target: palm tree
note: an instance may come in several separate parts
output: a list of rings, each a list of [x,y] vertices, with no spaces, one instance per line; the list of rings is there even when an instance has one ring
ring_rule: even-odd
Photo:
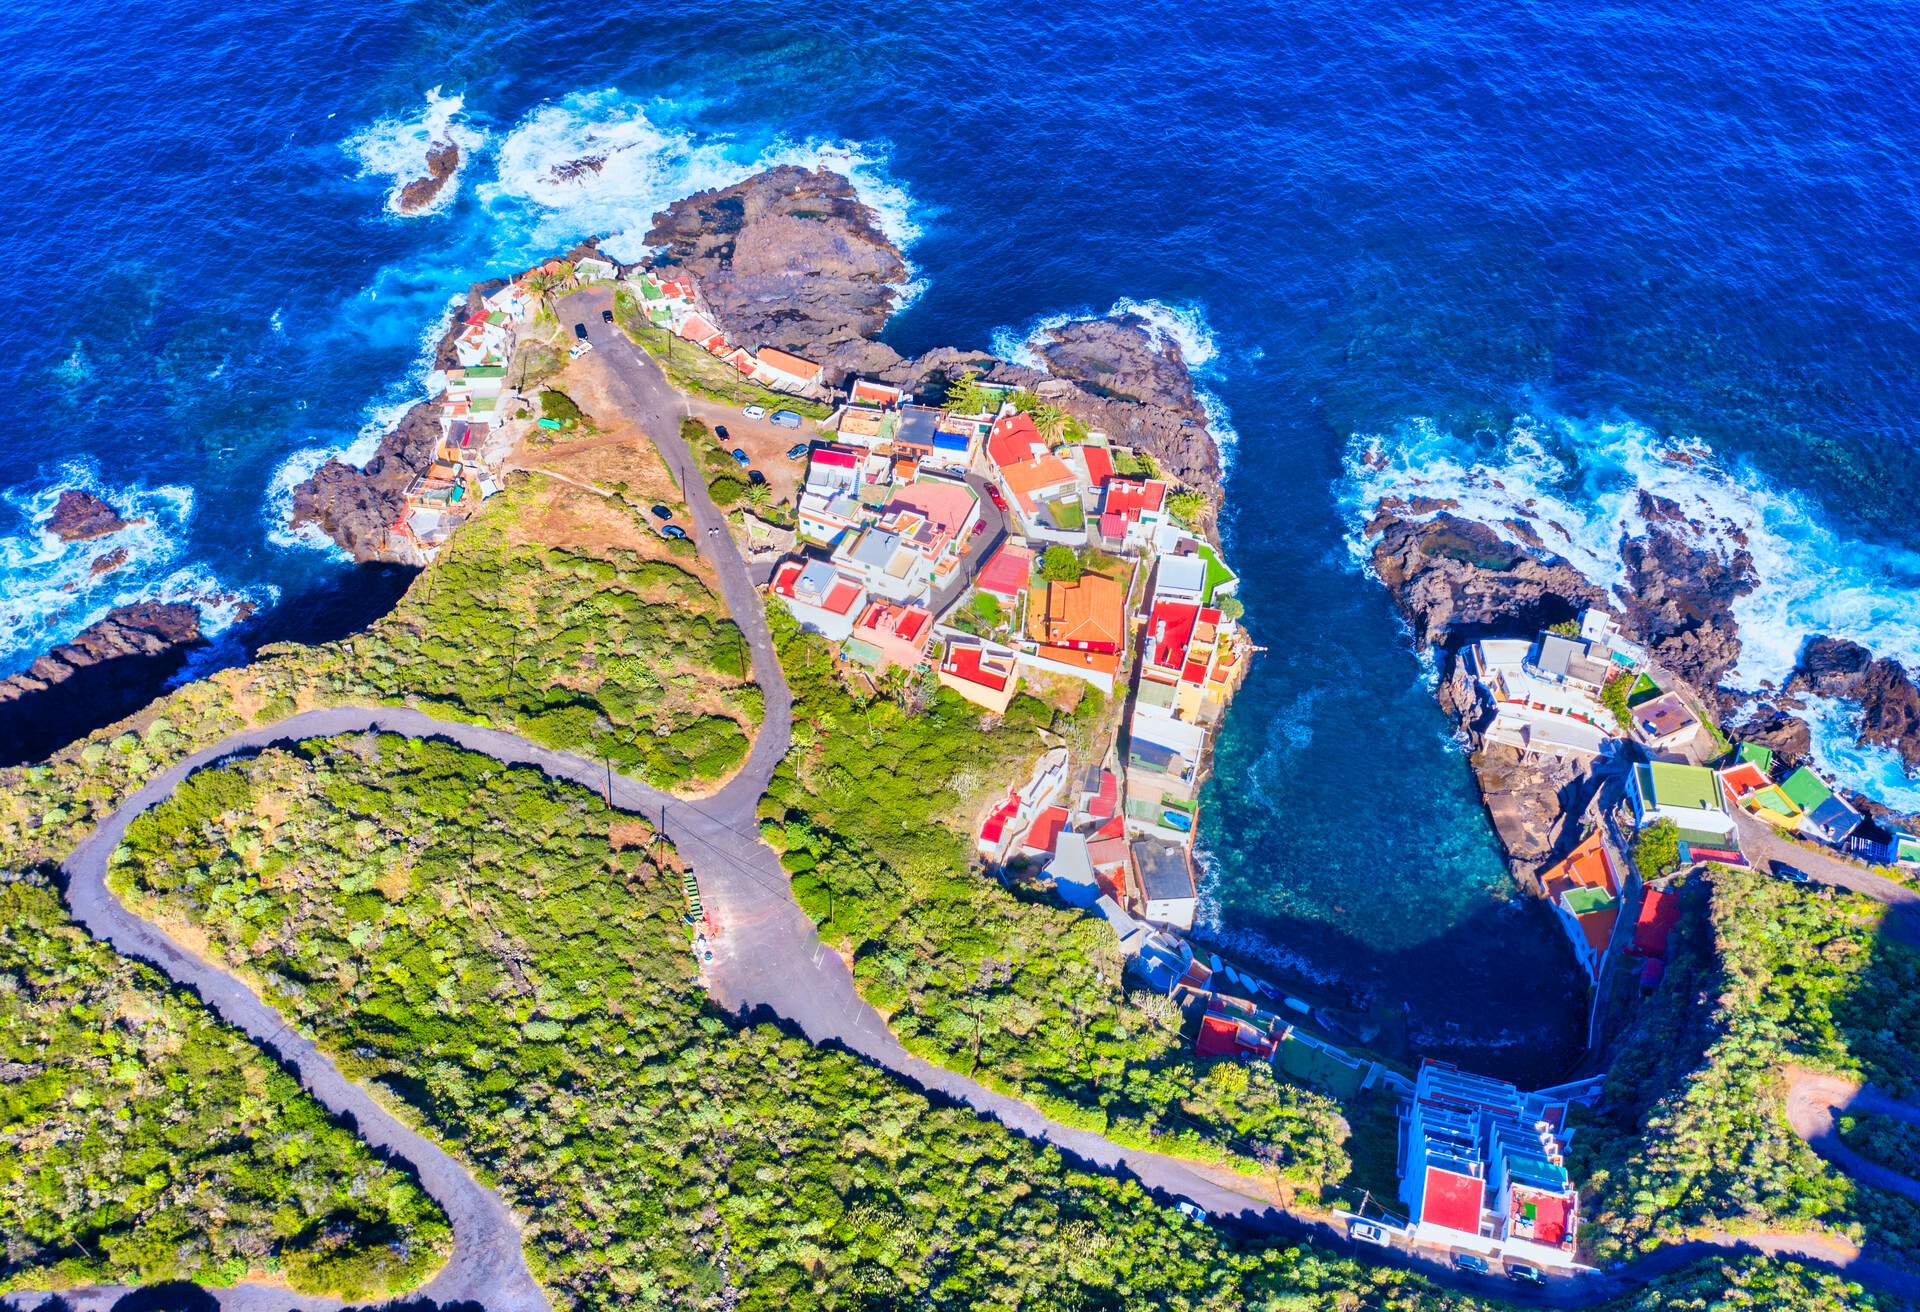
[[[558,324],[556,301],[563,282],[562,275],[542,269],[528,274],[522,280],[523,285],[532,296],[535,309],[535,323],[550,321]]]
[[[750,483],[745,494],[748,503],[757,508],[764,508],[770,500],[771,493],[769,485],[765,483]]]
[[[1029,413],[1041,438],[1050,445],[1056,445],[1062,438],[1066,430],[1068,418],[1064,410],[1054,404],[1042,402],[1034,406]]]

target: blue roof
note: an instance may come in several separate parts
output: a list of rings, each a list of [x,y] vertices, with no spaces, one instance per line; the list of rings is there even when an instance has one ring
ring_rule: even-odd
[[[1831,796],[1813,811],[1807,819],[1835,842],[1844,838],[1862,823],[1862,817],[1837,796]]]
[[[935,431],[932,445],[936,449],[952,451],[966,451],[970,444],[967,435],[942,431]]]

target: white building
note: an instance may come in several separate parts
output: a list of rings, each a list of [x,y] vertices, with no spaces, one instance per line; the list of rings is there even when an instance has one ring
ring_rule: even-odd
[[[1464,666],[1494,710],[1494,717],[1482,732],[1485,739],[1526,752],[1559,757],[1591,758],[1600,754],[1608,742],[1621,736],[1617,721],[1598,699],[1598,687],[1588,681],[1589,662],[1557,660],[1564,654],[1557,645],[1550,654],[1559,670],[1544,668],[1535,660],[1539,644],[1516,639],[1484,639],[1464,649]]]
[[[1670,820],[1682,831],[1683,842],[1692,834],[1726,839],[1736,828],[1717,775],[1708,767],[1669,762],[1636,763],[1629,776],[1629,795],[1639,827],[1660,819]]]

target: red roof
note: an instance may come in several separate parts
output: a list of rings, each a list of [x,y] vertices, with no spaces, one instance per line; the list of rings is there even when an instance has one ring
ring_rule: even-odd
[[[1067,823],[1068,815],[1064,807],[1050,806],[1041,811],[1033,823],[1023,841],[1025,848],[1050,854],[1054,852],[1060,835]]]
[[[1107,448],[1088,445],[1081,448],[1091,485],[1098,490],[1114,476],[1114,467],[1111,455]]]
[[[1107,837],[1097,837],[1089,842],[1087,852],[1089,863],[1097,870],[1123,864],[1126,858],[1125,839],[1120,833]]]
[[[1195,603],[1161,602],[1152,607],[1149,624],[1152,664],[1165,668],[1182,666],[1201,608]]]
[[[1096,793],[1089,802],[1088,811],[1094,818],[1104,819],[1114,816],[1117,810],[1118,792],[1118,782],[1116,776],[1110,771],[1103,768],[1100,773],[1100,782]]]
[[[860,463],[860,457],[850,449],[834,446],[821,446],[815,448],[811,457],[814,463],[835,467],[854,468]]]
[[[1532,1224],[1532,1241],[1553,1246],[1558,1246],[1568,1241],[1572,1206],[1572,1200],[1564,1196],[1547,1193],[1539,1190],[1515,1188],[1511,1198],[1512,1211]]]
[[[1165,483],[1157,481],[1140,482],[1117,480],[1108,484],[1103,504],[1103,514],[1119,514],[1130,522],[1138,522],[1144,512],[1160,510],[1167,490]]]
[[[1113,839],[1123,837],[1125,830],[1125,822],[1123,817],[1116,815],[1094,832],[1093,839],[1098,840]]]
[[[1273,1040],[1248,1024],[1231,1016],[1210,1012],[1203,1015],[1195,1044],[1196,1055],[1204,1057],[1257,1056],[1264,1058],[1271,1055],[1274,1045]]]
[[[990,813],[981,830],[981,837],[985,842],[996,845],[1002,840],[1007,822],[1018,812],[1019,804],[1017,797],[1011,795]]]
[[[1031,416],[1024,413],[1018,413],[994,422],[987,444],[988,454],[995,465],[1004,466],[1028,460],[1033,456],[1035,447],[1045,451],[1045,444]]]
[[[1678,894],[1656,889],[1648,889],[1645,893],[1635,925],[1633,950],[1642,956],[1665,959],[1669,936],[1681,913],[1681,902]]]
[[[1012,672],[997,673],[983,667],[982,660],[984,649],[970,644],[951,644],[941,667],[942,672],[996,691],[1003,691],[1012,680]]]
[[[1129,523],[1124,516],[1114,513],[1103,513],[1099,518],[1099,530],[1102,536],[1109,539],[1119,539],[1124,537]]]
[[[1026,587],[1030,579],[1033,554],[1029,549],[1009,541],[1003,544],[980,570],[975,580],[976,586],[982,590],[1010,598],[1017,597]]]
[[[1485,1182],[1477,1178],[1428,1165],[1426,1170],[1420,1221],[1475,1235],[1479,1233]]]

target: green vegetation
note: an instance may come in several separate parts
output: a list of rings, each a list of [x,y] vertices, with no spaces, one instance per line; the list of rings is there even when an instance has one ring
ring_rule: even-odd
[[[1224,619],[1231,621],[1239,621],[1245,614],[1245,605],[1235,596],[1230,595],[1219,600],[1218,607]]]
[[[1081,560],[1071,547],[1054,545],[1046,548],[1041,560],[1040,572],[1042,577],[1050,581],[1071,582],[1080,578],[1084,570]]]
[[[1613,715],[1622,733],[1631,733],[1633,726],[1633,719],[1629,706],[1629,691],[1633,683],[1632,677],[1622,672],[1611,676],[1603,686],[1601,694],[1601,702]]]
[[[577,404],[566,394],[556,390],[548,389],[540,392],[538,397],[541,417],[556,420],[567,426],[578,426],[586,423],[586,416]]]
[[[409,1291],[443,1263],[450,1233],[437,1207],[409,1177],[381,1162],[248,1040],[148,968],[121,957],[71,924],[52,889],[33,882],[0,883],[0,1235],[0,1291],[72,1284],[189,1280],[223,1286],[251,1274],[282,1278],[299,1291],[363,1298]]]
[[[1885,1115],[1870,1113],[1857,1113],[1838,1117],[1836,1125],[1843,1142],[1864,1156],[1913,1178],[1920,1179],[1920,1125]]]
[[[1206,498],[1198,491],[1183,490],[1170,493],[1167,499],[1167,511],[1179,522],[1189,528],[1195,528],[1205,516],[1209,508]]]
[[[679,390],[737,409],[756,403],[770,410],[785,408],[810,419],[822,419],[831,414],[831,407],[809,399],[770,390],[751,381],[732,366],[700,347],[646,321],[629,293],[623,298],[617,294],[615,304],[616,322],[631,340],[659,361],[670,383]]]
[[[969,846],[956,829],[987,794],[1023,776],[1040,744],[1031,730],[1042,727],[1083,743],[1098,726],[1104,703],[1094,701],[1088,716],[1059,714],[1032,697],[1017,697],[998,729],[988,732],[977,709],[943,690],[916,716],[890,700],[856,702],[841,686],[824,643],[775,616],[775,628],[793,695],[796,749],[778,772],[762,805],[763,831],[784,854],[796,897],[821,926],[822,936],[851,950],[856,982],[911,1051],[1030,1101],[1065,1123],[1098,1129],[1117,1141],[1227,1163],[1309,1195],[1344,1178],[1346,1125],[1331,1099],[1276,1080],[1269,1068],[1197,1061],[1166,998],[1127,992],[1117,942],[1104,922],[1014,891],[970,869]]]
[[[1547,632],[1570,638],[1578,638],[1582,634],[1579,618],[1570,618],[1553,623],[1547,627]]]
[[[1687,886],[1695,906],[1672,936],[1666,979],[1644,1010],[1611,1073],[1600,1117],[1576,1135],[1572,1149],[1591,1201],[1588,1232],[1600,1258],[1641,1251],[1702,1231],[1771,1229],[1833,1233],[1857,1243],[1868,1237],[1910,1263],[1920,1256],[1920,1208],[1903,1199],[1856,1183],[1823,1162],[1791,1130],[1784,1115],[1782,1070],[1798,1064],[1872,1082],[1905,1099],[1920,1095],[1920,956],[1880,935],[1884,907],[1855,896],[1828,898],[1747,872],[1719,868]]]
[[[1161,475],[1158,467],[1150,454],[1127,448],[1113,448],[1112,455],[1115,471],[1121,477],[1149,479],[1159,479]]]
[[[982,383],[976,371],[965,371],[959,379],[948,382],[942,406],[956,414],[965,415],[994,414],[1001,404],[1002,394],[1000,390]]]
[[[1076,497],[1068,496],[1048,503],[1046,507],[1049,516],[1060,530],[1077,531],[1085,526],[1084,510]]]
[[[1631,855],[1643,882],[1654,880],[1675,869],[1679,864],[1679,830],[1672,820],[1661,818],[1641,827],[1633,839]]]

